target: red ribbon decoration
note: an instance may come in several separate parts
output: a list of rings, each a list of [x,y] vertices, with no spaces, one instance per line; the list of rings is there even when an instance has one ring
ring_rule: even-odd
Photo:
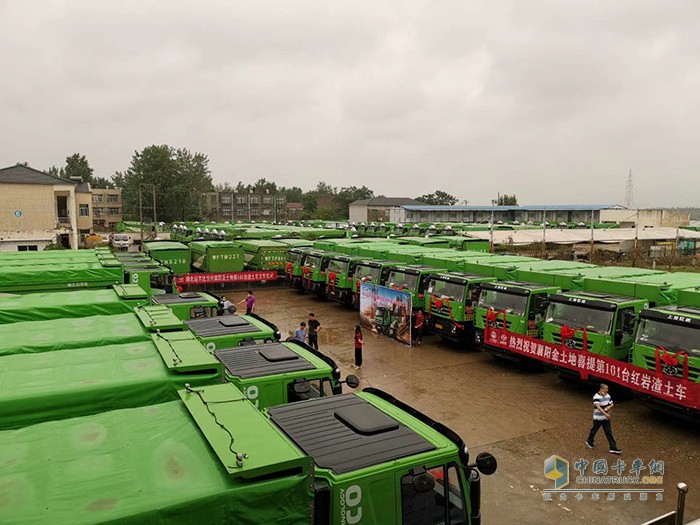
[[[568,340],[573,338],[577,330],[566,325],[562,325],[560,328],[560,334],[562,341]]]
[[[464,329],[464,325],[459,323],[455,321],[452,310],[449,298],[442,299],[431,293],[428,308],[428,316],[430,317],[432,314],[432,304],[434,303],[436,307],[440,309],[444,306],[447,308],[450,320],[454,324],[456,328],[461,330]]]
[[[293,265],[291,262],[287,262],[285,268],[290,280],[292,280],[293,276]]]
[[[327,276],[328,282],[332,284],[332,290],[335,295],[336,287],[336,282],[337,274],[334,272],[328,272]]]
[[[679,356],[683,356],[683,378],[686,382],[688,379],[688,352],[681,350],[671,355],[664,347],[657,347],[655,356],[656,360],[656,369],[658,373],[662,371],[661,364],[662,360],[665,366],[678,366],[680,363]]]
[[[307,285],[308,289],[311,289],[312,271],[311,267],[307,266],[303,266],[303,273],[304,275],[307,279]]]

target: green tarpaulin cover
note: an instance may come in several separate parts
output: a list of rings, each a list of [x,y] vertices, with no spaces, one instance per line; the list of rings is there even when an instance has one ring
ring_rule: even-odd
[[[269,524],[277,525],[310,523],[309,508],[312,502],[309,471],[300,469],[298,473],[257,481],[229,475],[181,401],[145,407],[117,410],[84,417],[48,422],[19,429],[0,432],[0,521],[20,525],[76,525],[100,523],[193,525],[222,524],[250,525]],[[227,422],[236,437],[235,446],[253,458],[265,454],[266,442],[254,443],[254,432],[266,422],[262,419]]]
[[[32,321],[0,325],[0,356],[14,354],[47,352],[72,348],[91,347],[150,340],[150,333],[161,325],[155,324],[146,329],[136,313],[105,316],[94,316],[70,319],[58,319],[42,321]],[[182,326],[182,322],[170,314],[164,321],[166,325],[172,320]],[[161,307],[168,311],[167,307]]]
[[[74,417],[123,408],[149,405],[178,399],[177,390],[183,388],[185,383],[195,386],[222,382],[222,366],[191,334],[184,333],[178,341],[168,341],[172,348],[166,347],[163,357],[154,341],[86,348],[68,349],[64,351],[3,356],[0,380],[0,429],[15,428],[50,420]],[[175,353],[182,360],[173,363]]]
[[[58,292],[35,293],[20,295],[16,295],[12,298],[0,299],[0,324],[66,318],[84,317],[98,315],[111,315],[131,312],[135,306],[150,304],[147,293],[137,285],[120,285],[119,290],[112,289],[78,290]],[[121,293],[128,287],[128,292]]]
[[[56,264],[30,264],[18,267],[0,267],[0,291],[9,291],[18,290],[72,288],[103,287],[118,283],[123,283],[124,277],[122,268],[118,266],[112,267],[105,267],[98,263],[85,263],[65,264],[54,263]]]

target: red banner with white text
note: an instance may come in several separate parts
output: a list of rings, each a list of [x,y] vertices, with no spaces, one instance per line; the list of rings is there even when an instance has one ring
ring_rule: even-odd
[[[250,271],[238,272],[216,273],[199,273],[185,274],[175,277],[176,284],[181,285],[214,284],[227,283],[259,282],[262,281],[272,281],[278,279],[278,273],[274,270],[265,270],[263,271]]]
[[[518,353],[539,361],[578,372],[583,380],[587,379],[589,375],[621,385],[635,391],[678,405],[698,410],[700,406],[700,384],[688,380],[687,367],[687,360],[681,363],[676,360],[676,366],[684,367],[682,378],[666,374],[659,368],[659,350],[657,350],[657,370],[650,370],[604,356],[551,343],[495,327],[487,323],[484,338],[484,344]]]

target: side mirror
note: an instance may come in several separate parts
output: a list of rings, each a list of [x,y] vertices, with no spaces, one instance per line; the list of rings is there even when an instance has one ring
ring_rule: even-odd
[[[296,379],[293,384],[293,389],[296,394],[306,394],[310,392],[311,386],[307,379]]]
[[[350,375],[346,376],[346,380],[343,382],[346,384],[351,388],[355,389],[359,386],[360,382],[359,378],[355,375]]]
[[[495,457],[490,453],[486,452],[482,452],[477,455],[476,462],[473,464],[467,465],[468,468],[475,468],[481,473],[485,475],[490,475],[496,472],[497,468],[497,461]]]

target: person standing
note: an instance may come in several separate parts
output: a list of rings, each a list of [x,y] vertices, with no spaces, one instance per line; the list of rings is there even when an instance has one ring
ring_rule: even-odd
[[[252,290],[248,290],[246,298],[239,302],[238,304],[246,303],[246,315],[250,315],[254,313],[256,300]]]
[[[312,348],[319,349],[318,342],[318,333],[321,329],[321,324],[315,317],[314,313],[309,313],[308,322],[308,343]]]
[[[299,328],[295,330],[294,334],[294,338],[299,341],[301,342],[305,342],[306,338],[306,324],[305,322],[301,322]]]
[[[609,443],[609,452],[615,454],[621,454],[623,451],[618,448],[611,429],[610,414],[613,407],[613,402],[608,392],[608,385],[601,383],[599,390],[593,397],[593,403],[594,407],[593,416],[593,425],[590,431],[586,444],[589,448],[594,448],[594,439],[597,432],[602,427]]]
[[[354,346],[355,352],[354,357],[355,361],[354,366],[355,369],[360,369],[362,364],[363,337],[362,334],[361,327],[358,323],[355,328],[354,341]]]
[[[415,312],[415,319],[413,339],[415,346],[421,346],[422,342],[424,325],[425,323],[425,318],[422,310],[418,309]]]

